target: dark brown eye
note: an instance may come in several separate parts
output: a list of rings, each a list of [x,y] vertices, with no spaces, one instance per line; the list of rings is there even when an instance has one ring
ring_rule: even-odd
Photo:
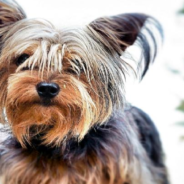
[[[78,62],[80,61],[76,60],[73,62],[75,63],[77,67],[80,72],[81,73],[85,72],[83,71],[86,70],[86,66],[84,62],[80,63]]]
[[[26,61],[30,56],[27,54],[23,54],[19,56],[16,61],[16,65],[18,66],[22,64],[22,62],[23,64],[25,60]]]
[[[72,60],[72,62],[73,62],[75,66],[74,67],[70,66],[67,70],[67,74],[68,73],[75,75],[79,75],[84,72],[84,67],[83,69],[84,65],[82,62],[82,64],[77,60]]]

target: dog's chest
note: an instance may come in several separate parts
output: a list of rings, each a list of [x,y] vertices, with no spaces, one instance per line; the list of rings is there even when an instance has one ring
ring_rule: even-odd
[[[117,136],[120,136],[118,132],[114,127],[105,126],[93,130],[79,143],[73,140],[68,141],[62,148],[49,149],[44,147],[39,147],[36,149],[22,149],[20,145],[14,140],[8,140],[3,143],[0,149],[1,154],[0,163],[2,167],[1,170],[1,174],[4,175],[6,180],[3,184],[15,184],[14,181],[17,180],[21,184],[33,184],[37,183],[50,184],[103,184],[120,184],[125,183],[126,176],[124,174],[125,164],[127,155],[124,155],[122,148],[123,146],[123,138]],[[116,141],[121,139],[122,142]]]

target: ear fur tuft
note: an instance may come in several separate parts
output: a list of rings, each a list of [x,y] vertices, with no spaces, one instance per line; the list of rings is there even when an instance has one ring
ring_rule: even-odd
[[[26,18],[26,15],[22,8],[13,0],[0,0],[0,28],[2,28],[10,25],[16,22],[25,18]]]
[[[144,63],[144,68],[142,74],[142,78],[143,78],[147,71],[151,62],[153,61],[157,53],[157,45],[156,38],[153,32],[149,26],[147,26],[147,23],[151,23],[160,33],[162,37],[163,36],[163,32],[161,27],[158,21],[157,21],[153,18],[144,14],[134,13],[129,13],[125,14],[121,14],[116,16],[99,18],[90,23],[89,26],[91,28],[95,31],[98,36],[98,38],[103,46],[110,51],[116,52],[117,53],[121,56],[123,52],[124,51],[130,46],[134,44],[135,42],[138,43],[142,50],[144,59],[142,59]],[[152,42],[152,45],[150,45],[150,42]]]

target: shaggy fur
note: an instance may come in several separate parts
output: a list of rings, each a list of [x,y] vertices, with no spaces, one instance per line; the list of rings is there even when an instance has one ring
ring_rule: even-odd
[[[136,42],[142,49],[144,58],[137,62],[137,74],[141,72],[141,77],[144,76],[156,54],[156,40],[148,25],[150,23],[161,31],[159,23],[149,16],[142,14],[123,14],[116,16],[100,18],[83,27],[57,30],[51,23],[41,19],[28,19],[20,6],[14,0],[0,0],[0,99],[1,121],[5,127],[0,131],[5,134],[0,143],[0,173],[2,184],[134,184],[168,184],[166,171],[163,161],[162,149],[158,134],[152,122],[146,114],[134,107],[125,110],[126,104],[124,94],[124,81],[128,70],[134,68],[120,57],[128,47]]]

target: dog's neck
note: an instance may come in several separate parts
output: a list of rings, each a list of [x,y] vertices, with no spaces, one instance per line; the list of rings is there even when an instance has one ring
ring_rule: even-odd
[[[36,183],[41,183],[40,176],[44,175],[45,180],[48,180],[48,183],[66,183],[70,184],[83,183],[96,184],[100,182],[108,184],[112,183],[121,184],[137,184],[132,181],[144,184],[152,184],[153,179],[151,175],[147,175],[146,182],[145,180],[144,173],[141,178],[138,170],[143,171],[146,169],[145,173],[150,173],[149,169],[152,169],[148,161],[144,150],[141,146],[136,133],[136,127],[130,125],[120,113],[112,116],[106,124],[99,126],[93,127],[84,138],[83,140],[79,142],[74,139],[71,139],[65,142],[59,147],[56,148],[43,146],[39,146],[38,142],[34,142],[34,146],[30,146],[25,149],[23,149],[13,136],[0,143],[0,175],[4,174],[5,178],[10,184],[14,184],[14,180],[27,184],[35,182]],[[141,162],[137,167],[131,167],[135,164]],[[25,170],[29,172],[24,173]]]
[[[65,160],[74,160],[81,156],[79,155],[84,155],[88,152],[92,150],[96,152],[98,154],[102,148],[102,147],[106,148],[107,146],[113,148],[117,148],[114,150],[118,151],[118,147],[123,147],[119,145],[116,145],[114,141],[121,137],[126,135],[122,135],[122,129],[123,123],[119,124],[117,120],[113,117],[106,123],[102,125],[96,125],[91,128],[82,141],[79,142],[76,138],[71,138],[62,142],[63,143],[59,146],[55,147],[50,146],[42,145],[41,139],[42,135],[34,137],[31,142],[26,144],[26,148],[22,148],[21,144],[17,141],[15,137],[11,136],[5,140],[3,144],[8,148],[13,149],[21,149],[25,152],[36,152],[40,155],[41,155],[54,158],[54,157],[61,158]],[[121,140],[125,140],[125,137],[124,139]],[[123,144],[123,142],[120,143]],[[129,149],[128,146],[127,149]],[[124,126],[123,129],[125,128]]]
[[[35,139],[33,146],[29,146],[24,150],[14,137],[7,138],[3,143],[0,143],[0,162],[2,167],[5,171],[1,170],[0,172],[5,172],[11,168],[13,163],[13,168],[17,168],[13,172],[21,172],[21,168],[23,170],[32,168],[32,170],[38,170],[38,177],[41,172],[53,172],[52,174],[55,175],[58,170],[62,170],[61,175],[67,172],[70,174],[73,173],[74,176],[82,175],[85,173],[89,174],[89,177],[92,177],[91,174],[97,175],[93,177],[101,177],[107,183],[104,178],[110,180],[114,178],[121,178],[116,184],[123,183],[125,179],[121,177],[120,169],[121,169],[117,163],[120,163],[121,158],[126,159],[125,164],[130,159],[131,155],[126,154],[131,153],[130,146],[126,144],[127,140],[126,132],[121,131],[125,128],[122,123],[118,123],[120,120],[111,118],[105,125],[97,126],[92,128],[84,138],[83,140],[79,142],[74,139],[71,139],[65,142],[59,147],[56,148],[43,146],[38,146],[39,141],[38,143]],[[127,153],[125,153],[122,149],[126,147]],[[11,176],[16,176],[16,173],[12,173]],[[94,168],[98,168],[95,172]],[[26,179],[25,176],[20,176]],[[67,171],[71,168],[70,172]],[[31,178],[30,176],[27,178]]]

